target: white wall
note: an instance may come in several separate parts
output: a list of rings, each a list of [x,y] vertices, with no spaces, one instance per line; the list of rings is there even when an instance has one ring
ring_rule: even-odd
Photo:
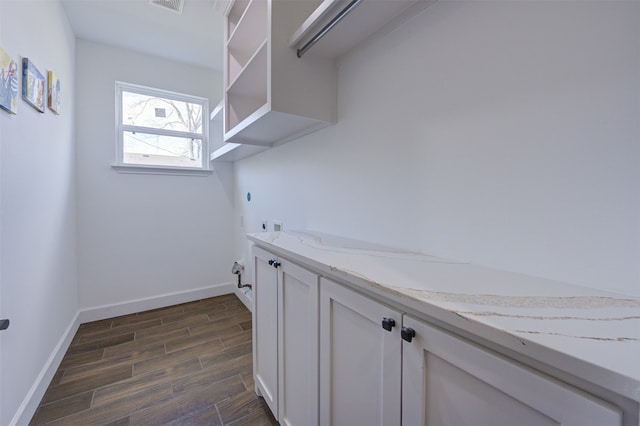
[[[0,181],[0,317],[2,319],[3,309],[5,305],[3,302],[3,292],[2,288],[3,286],[2,249],[2,227],[3,219],[2,208],[3,204],[2,199],[2,186]],[[0,176],[2,176],[2,154],[4,142],[4,127],[6,126],[4,117],[0,117]],[[0,334],[0,400],[3,401],[3,394],[2,373],[4,365],[2,361],[3,356],[2,343],[4,340]],[[3,22],[2,15],[3,3],[0,1],[0,46],[3,46],[2,41],[3,29]],[[5,420],[4,414],[5,410],[2,403],[0,402],[0,421]]]
[[[215,107],[221,97],[221,75],[217,72],[82,40],[77,41],[77,171],[78,235],[80,299],[80,308],[89,308],[199,289],[233,281],[230,272],[232,260],[232,232],[229,225],[233,209],[231,168],[220,168],[209,177],[126,174],[118,173],[110,167],[115,161],[115,80],[138,84],[209,98],[210,109]]]
[[[19,62],[23,56],[30,58],[43,74],[54,69],[62,83],[62,114],[57,116],[47,109],[42,115],[19,98],[17,116],[0,111],[0,286],[0,316],[11,320],[11,327],[0,334],[0,424],[7,425],[11,422],[77,311],[78,303],[76,273],[75,239],[74,94],[74,79],[75,39],[61,6],[56,1],[1,1],[0,6],[0,45]]]
[[[492,2],[440,1],[392,32],[353,52],[342,61],[339,73],[339,124],[236,164],[236,210],[234,218],[236,255],[247,255],[244,232],[256,232],[261,219],[283,220],[286,229],[312,229],[602,289],[640,296],[640,2]],[[251,191],[251,203],[244,197]]]

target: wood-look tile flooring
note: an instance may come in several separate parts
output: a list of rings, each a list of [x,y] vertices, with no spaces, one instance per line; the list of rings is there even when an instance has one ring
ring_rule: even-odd
[[[83,324],[79,328],[40,404],[30,424],[37,425],[272,425],[277,424],[262,399],[255,396],[252,371],[251,314],[235,295],[225,295],[204,300]]]

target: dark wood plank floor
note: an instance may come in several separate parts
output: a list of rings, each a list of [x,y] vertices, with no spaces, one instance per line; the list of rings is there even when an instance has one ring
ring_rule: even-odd
[[[35,425],[277,425],[262,399],[255,396],[252,371],[251,314],[234,294],[202,300],[81,325],[30,424]]]

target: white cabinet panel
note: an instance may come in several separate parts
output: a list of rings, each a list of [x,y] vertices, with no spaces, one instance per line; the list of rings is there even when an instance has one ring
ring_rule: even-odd
[[[403,320],[403,326],[415,330],[416,335],[412,342],[403,341],[403,425],[449,426],[537,425],[595,426],[622,425],[622,417],[620,410],[588,394],[438,329],[406,315]]]
[[[399,312],[323,278],[321,282],[320,299],[320,425],[373,425],[387,426],[400,425],[401,383],[401,348],[399,327],[395,327],[388,331],[384,330],[381,325],[382,318],[392,318],[399,326],[401,317]]]
[[[318,276],[285,260],[281,260],[278,288],[279,318],[279,366],[280,370],[279,385],[279,420],[281,425],[293,426],[298,425],[318,425]]]
[[[254,269],[254,299],[253,326],[254,376],[257,390],[263,397],[277,419],[278,413],[278,360],[277,356],[278,332],[277,270],[267,262],[276,258],[264,250],[254,247],[253,253]]]

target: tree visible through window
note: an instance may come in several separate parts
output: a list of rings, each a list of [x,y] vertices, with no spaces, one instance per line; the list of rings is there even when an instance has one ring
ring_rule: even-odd
[[[206,169],[208,152],[207,124],[202,115],[208,110],[207,100],[166,91],[121,83],[117,83],[118,143],[118,165],[176,168]]]

